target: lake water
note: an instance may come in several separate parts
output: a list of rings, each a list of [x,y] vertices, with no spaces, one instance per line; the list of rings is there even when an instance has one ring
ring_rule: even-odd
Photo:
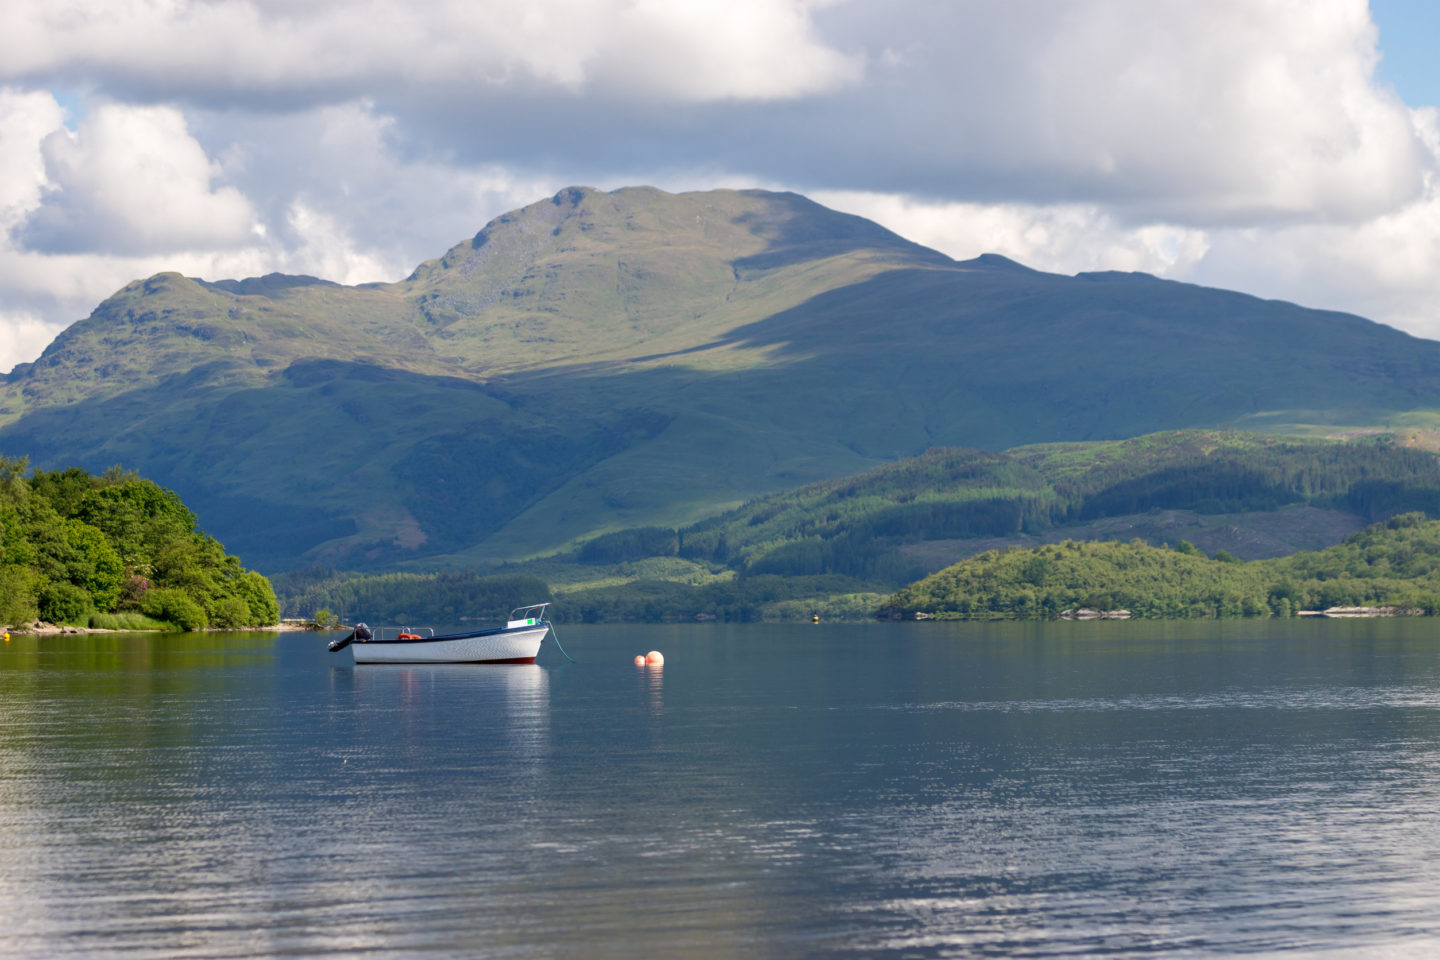
[[[1440,643],[1436,620],[1278,623],[561,627],[572,665],[547,644],[537,666],[353,666],[315,634],[144,635],[12,639],[0,655],[0,955],[167,957],[313,956],[676,957],[1436,956],[1440,949]],[[634,668],[634,654],[663,650],[664,670]]]

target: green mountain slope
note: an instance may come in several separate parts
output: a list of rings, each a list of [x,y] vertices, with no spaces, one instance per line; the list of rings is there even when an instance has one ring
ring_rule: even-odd
[[[757,499],[735,510],[678,530],[652,527],[609,533],[588,541],[576,553],[523,566],[546,580],[579,615],[608,619],[688,618],[702,612],[744,617],[771,615],[764,605],[800,596],[836,615],[833,595],[892,590],[977,553],[1067,541],[1139,541],[1158,546],[1192,542],[1208,553],[1225,553],[1245,560],[1276,557],[1333,546],[1369,522],[1416,509],[1440,517],[1440,458],[1432,452],[1376,441],[1340,442],[1209,431],[1178,431],[1113,442],[1046,444],[996,452],[940,448],[850,477],[823,481]]]
[[[1119,438],[1162,429],[1229,424],[1369,426],[1407,417],[1428,426],[1440,408],[1440,345],[1352,317],[1134,275],[1052,276],[991,256],[961,263],[794,195],[732,190],[674,196],[643,187],[607,193],[575,188],[505,216],[398,283],[348,288],[308,278],[276,277],[208,283],[165,274],[126,286],[0,386],[0,451],[28,452],[39,466],[78,462],[97,470],[121,461],[180,491],[226,541],[262,568],[281,569],[315,561],[374,566],[464,566],[543,553],[609,530],[646,525],[683,526],[765,493],[855,472],[941,444],[1002,449],[1024,443]]]

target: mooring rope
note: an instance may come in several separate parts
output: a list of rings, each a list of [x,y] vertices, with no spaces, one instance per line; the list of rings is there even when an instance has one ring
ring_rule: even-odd
[[[567,653],[559,641],[558,634],[555,629],[553,623],[547,620],[546,623],[549,628],[550,635],[554,640],[559,651],[570,663],[578,662]]]

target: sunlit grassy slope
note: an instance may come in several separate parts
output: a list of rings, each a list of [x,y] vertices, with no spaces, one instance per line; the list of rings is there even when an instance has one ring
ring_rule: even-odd
[[[575,187],[503,217],[398,283],[347,287],[296,276],[205,283],[166,273],[129,285],[59,337],[36,363],[19,367],[0,388],[0,451],[48,466],[126,464],[180,491],[221,539],[263,570],[319,561],[382,567],[405,563],[462,565],[542,554],[604,531],[646,524],[685,525],[768,492],[854,472],[942,444],[1000,449],[1024,443],[1122,438],[1161,429],[1248,423],[1267,429],[1360,430],[1405,419],[1424,429],[1440,409],[1440,346],[1358,318],[1135,275],[1048,276],[995,256],[960,263],[795,195],[733,190],[674,195],[644,187],[605,193]]]

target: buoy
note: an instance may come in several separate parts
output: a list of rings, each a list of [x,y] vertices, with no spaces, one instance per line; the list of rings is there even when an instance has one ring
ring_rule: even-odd
[[[644,661],[646,665],[660,666],[664,664],[664,656],[658,651],[651,651],[645,656]]]
[[[635,665],[640,666],[645,665],[646,661],[646,657],[642,655],[638,655],[634,659]]]

